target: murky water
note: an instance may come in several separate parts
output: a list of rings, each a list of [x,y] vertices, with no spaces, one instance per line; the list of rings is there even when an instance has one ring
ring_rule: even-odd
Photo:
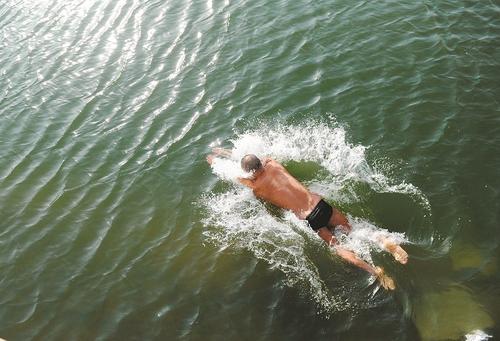
[[[484,339],[500,336],[499,234],[500,212],[500,5],[493,1],[360,2],[336,1],[62,1],[0,0],[0,337],[10,340],[151,340],[259,340],[348,339],[405,340]],[[337,259],[303,223],[290,214],[255,199],[250,192],[234,183],[238,157],[249,151],[278,159],[299,179],[348,214],[357,232],[346,241],[369,261],[382,266],[396,279],[397,289],[393,294],[378,289],[372,278]],[[402,240],[411,258],[406,266],[399,265],[373,243],[380,232]],[[209,167],[204,160],[212,145],[232,148],[234,158]]]

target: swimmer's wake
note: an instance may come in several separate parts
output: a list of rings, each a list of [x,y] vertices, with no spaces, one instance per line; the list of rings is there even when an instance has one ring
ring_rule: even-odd
[[[395,289],[394,281],[379,267],[374,266],[369,253],[374,246],[390,252],[396,261],[406,264],[408,255],[398,244],[405,240],[402,234],[390,233],[358,219],[347,218],[320,197],[331,197],[331,193],[313,193],[291,176],[279,162],[292,159],[318,162],[333,174],[338,189],[346,179],[355,179],[379,186],[389,183],[383,176],[372,172],[364,157],[364,147],[348,145],[345,141],[345,132],[339,128],[331,129],[323,124],[298,128],[278,126],[273,130],[258,130],[239,135],[232,150],[215,149],[214,154],[207,157],[214,173],[223,179],[241,183],[251,189],[256,196],[286,210],[284,223],[271,215],[260,201],[254,199],[251,192],[239,186],[232,191],[223,194],[207,196],[204,201],[209,214],[205,224],[219,227],[218,233],[209,229],[205,235],[225,247],[230,243],[249,249],[257,256],[280,268],[292,280],[298,276],[306,281],[315,291],[314,297],[324,305],[338,307],[338,301],[329,299],[317,270],[304,253],[302,233],[306,232],[306,236],[314,236],[310,227],[346,261],[363,269],[376,277],[385,289]],[[286,253],[263,249],[261,243],[268,241],[270,246],[281,248],[275,240],[283,236],[291,238],[282,246]],[[283,259],[276,258],[276,254],[288,254],[292,264],[283,265]],[[239,243],[239,238],[246,234],[253,234],[250,244]],[[239,159],[248,154],[252,154],[242,159],[243,171],[239,166]],[[295,244],[292,252],[290,240]],[[273,158],[263,158],[266,154]],[[387,185],[388,190],[395,189]],[[411,185],[405,185],[412,190]]]

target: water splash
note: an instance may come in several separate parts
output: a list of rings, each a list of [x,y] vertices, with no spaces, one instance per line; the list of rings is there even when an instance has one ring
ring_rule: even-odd
[[[333,292],[326,286],[306,247],[311,241],[319,247],[324,247],[318,236],[302,221],[298,220],[292,212],[285,212],[283,217],[269,211],[265,204],[255,198],[250,190],[238,185],[232,185],[230,189],[222,193],[209,193],[200,200],[208,213],[204,223],[208,227],[204,234],[210,242],[218,245],[222,249],[228,248],[250,250],[256,257],[285,273],[287,285],[304,287],[321,309],[329,313],[352,308],[351,302],[342,292],[342,284]],[[380,192],[396,192],[412,195],[416,194],[425,199],[418,189],[409,184],[397,183],[372,169],[366,159],[364,146],[347,143],[345,130],[341,127],[331,127],[324,123],[315,122],[300,126],[287,126],[279,123],[271,126],[262,126],[252,130],[239,133],[231,141],[233,145],[230,157],[226,158],[215,157],[211,170],[221,179],[237,184],[237,178],[247,176],[240,168],[240,159],[246,154],[251,153],[261,157],[271,157],[281,162],[292,161],[311,161],[320,165],[331,175],[326,179],[315,179],[307,185],[313,190],[328,198],[336,196],[338,191],[349,181],[357,181],[366,183],[373,189]],[[363,219],[350,217],[354,232],[347,236],[339,236],[340,243],[346,247],[354,250],[369,263],[373,264],[371,256],[372,251],[380,249],[379,241],[381,237],[389,238],[399,243],[406,241],[404,234],[390,232],[380,228]],[[366,285],[373,283],[373,278],[367,275]]]
[[[358,256],[370,264],[374,265],[371,255],[372,250],[383,250],[382,244],[382,240],[388,240],[397,244],[407,243],[409,242],[403,233],[391,232],[385,229],[378,227],[367,221],[362,219],[349,216],[348,219],[354,229],[347,235],[337,230],[335,232],[336,237],[338,240],[340,245],[347,249],[354,250]]]
[[[481,330],[475,330],[465,335],[465,341],[483,341],[488,340],[491,338],[493,338],[493,336],[488,334]]]
[[[371,172],[365,158],[365,146],[351,146],[346,140],[346,134],[344,129],[340,127],[331,128],[326,123],[314,122],[300,126],[288,126],[278,123],[271,127],[263,126],[255,130],[238,134],[236,138],[231,141],[234,145],[232,156],[237,160],[241,159],[245,154],[252,153],[260,157],[268,156],[282,162],[290,160],[301,161],[310,161],[317,162],[340,180],[359,179],[370,181]]]
[[[216,227],[209,229],[204,233],[209,242],[219,245],[221,249],[229,248],[250,250],[257,258],[266,262],[273,268],[280,270],[286,277],[286,285],[306,287],[310,294],[324,312],[346,309],[349,305],[338,296],[331,294],[319,275],[318,269],[306,254],[305,249],[306,240],[300,230],[309,232],[308,228],[291,213],[287,212],[283,218],[277,217],[269,213],[263,203],[255,198],[249,189],[234,188],[227,192],[219,194],[208,194],[201,199],[207,209],[208,214],[204,222],[207,226]]]
[[[366,147],[361,145],[353,145],[347,141],[345,128],[337,125],[333,126],[323,122],[314,121],[300,125],[285,125],[281,123],[262,124],[255,129],[239,133],[230,141],[234,146],[231,150],[231,158],[223,160],[217,157],[213,169],[214,173],[225,180],[234,180],[238,176],[243,176],[238,161],[245,155],[251,153],[256,155],[260,158],[267,157],[273,158],[280,162],[293,161],[308,161],[316,163],[324,167],[332,177],[308,184],[325,196],[329,194],[335,196],[336,192],[348,181],[354,181],[368,184],[372,190],[381,193],[403,193],[413,197],[430,213],[430,203],[424,194],[415,186],[403,181],[397,182],[370,166],[366,158]]]

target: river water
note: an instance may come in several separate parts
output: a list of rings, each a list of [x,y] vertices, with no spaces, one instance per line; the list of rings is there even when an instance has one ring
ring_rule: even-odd
[[[9,340],[481,340],[500,336],[500,175],[500,4],[496,1],[274,1],[0,0],[0,337]],[[384,292],[367,274],[340,261],[305,224],[291,214],[255,199],[249,191],[236,184],[238,158],[246,152],[276,158],[296,177],[348,215],[354,226],[353,236],[342,240],[368,261],[384,267],[397,283],[395,292]],[[399,265],[373,242],[382,233],[403,242],[410,256],[407,266]],[[233,156],[209,166],[204,159],[214,145],[232,149]]]

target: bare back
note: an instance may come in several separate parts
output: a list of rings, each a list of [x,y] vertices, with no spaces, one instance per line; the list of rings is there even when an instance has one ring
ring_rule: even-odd
[[[281,164],[274,160],[270,159],[265,159],[263,165],[264,171],[257,175],[257,177],[251,181],[252,185],[250,186],[256,196],[279,207],[293,211],[299,219],[305,219],[311,211],[321,199],[319,195],[312,193],[290,174]]]

